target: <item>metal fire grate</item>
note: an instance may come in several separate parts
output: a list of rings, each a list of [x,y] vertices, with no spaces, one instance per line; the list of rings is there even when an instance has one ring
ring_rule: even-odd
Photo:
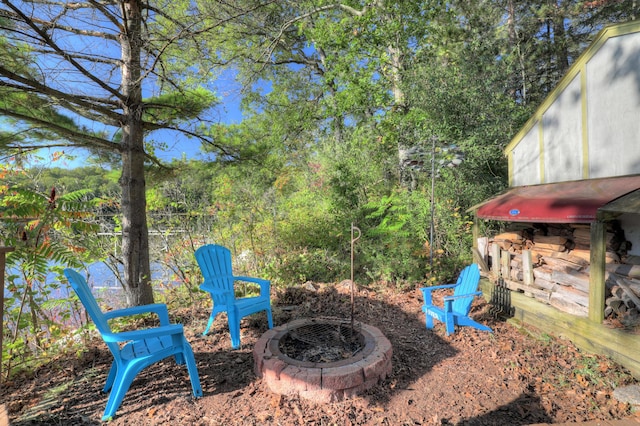
[[[289,357],[300,361],[321,362],[333,362],[352,357],[363,349],[363,339],[358,327],[352,327],[350,323],[332,320],[317,320],[312,323],[290,329],[280,342],[280,351]]]
[[[511,290],[510,290],[502,277],[500,277],[497,281],[491,292],[491,297],[489,303],[491,305],[490,312],[495,318],[510,318],[514,316],[514,308],[511,304]]]
[[[351,228],[351,317],[349,322],[332,319],[316,320],[311,323],[292,327],[280,341],[280,351],[290,358],[301,361],[320,362],[333,362],[352,357],[364,348],[364,339],[359,330],[360,326],[354,322],[354,313],[355,309],[354,294],[355,287],[354,280],[354,244],[361,238],[361,230],[352,223]]]

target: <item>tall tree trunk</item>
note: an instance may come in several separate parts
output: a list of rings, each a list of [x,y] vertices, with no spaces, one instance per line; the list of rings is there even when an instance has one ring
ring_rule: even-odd
[[[565,13],[560,4],[556,3],[554,5],[554,14],[552,18],[553,28],[553,46],[556,53],[556,64],[557,74],[554,80],[559,81],[564,75],[569,68],[569,57],[567,37],[565,29]]]
[[[332,126],[336,144],[342,144],[344,140],[344,126],[343,117],[332,114],[333,116]],[[337,85],[335,80],[331,78],[327,82],[328,90],[331,95],[330,102],[335,112],[337,109],[336,105]],[[322,68],[318,71],[324,78],[327,67],[326,55],[324,51],[321,47],[317,47],[317,51],[322,65]]]
[[[148,230],[146,215],[146,201],[144,171],[144,141],[142,91],[140,76],[141,72],[142,17],[139,0],[127,0],[122,2],[122,9],[124,26],[121,37],[123,103],[122,142],[122,173],[120,180],[122,191],[122,212],[123,216],[122,229],[123,234],[122,247],[126,299],[129,306],[134,306],[153,303],[149,255]]]
[[[395,43],[390,43],[386,48],[390,64],[388,77],[391,84],[394,102],[393,109],[398,114],[406,114],[407,110],[405,95],[402,86],[403,81],[404,59],[404,52],[396,34],[396,38]],[[398,168],[399,182],[402,187],[410,189],[414,189],[417,184],[415,174],[409,166],[411,161],[410,155],[411,149],[416,145],[416,141],[408,140],[402,128],[398,129]],[[384,1],[379,1],[375,4],[383,17],[386,13]]]
[[[510,50],[516,59],[518,66],[519,77],[514,73],[510,83],[509,92],[514,100],[518,100],[519,97],[523,104],[527,104],[526,70],[523,57],[520,46],[520,42],[516,26],[516,12],[515,5],[513,0],[507,0],[507,22],[509,46]]]

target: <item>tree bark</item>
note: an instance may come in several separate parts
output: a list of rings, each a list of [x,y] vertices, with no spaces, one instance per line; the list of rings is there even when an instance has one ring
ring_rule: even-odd
[[[122,252],[124,267],[124,274],[126,301],[129,306],[135,306],[153,303],[153,297],[149,257],[148,227],[146,216],[146,191],[144,165],[145,156],[144,149],[143,109],[141,79],[142,17],[140,3],[136,0],[127,0],[122,3],[123,29],[121,36],[123,112],[122,131],[122,173],[120,179],[122,191],[122,212],[123,216],[122,227],[123,236],[122,245]]]

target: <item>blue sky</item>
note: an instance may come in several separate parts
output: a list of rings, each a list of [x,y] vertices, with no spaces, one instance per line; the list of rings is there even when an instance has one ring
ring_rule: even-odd
[[[213,116],[221,123],[229,124],[241,122],[243,118],[240,108],[241,96],[240,87],[235,80],[235,72],[231,70],[222,73],[216,81],[211,83],[211,88],[223,101],[215,107]],[[200,141],[178,134],[172,131],[156,131],[149,138],[167,145],[166,150],[155,152],[160,159],[167,161],[174,159],[179,159],[185,156],[189,158],[197,158],[200,153]],[[40,159],[35,163],[50,167],[72,168],[87,165],[87,151],[79,148],[66,148],[68,149],[44,150],[39,155]],[[57,161],[52,161],[54,151],[64,151],[65,155]]]

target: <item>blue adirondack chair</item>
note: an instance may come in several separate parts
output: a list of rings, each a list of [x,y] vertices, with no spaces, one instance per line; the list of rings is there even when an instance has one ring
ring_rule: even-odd
[[[207,334],[218,313],[226,312],[233,349],[239,348],[241,344],[240,337],[240,322],[243,317],[262,311],[266,311],[269,329],[273,328],[273,324],[270,297],[270,281],[265,279],[242,276],[234,276],[232,270],[232,262],[230,250],[222,246],[210,244],[196,249],[195,256],[202,273],[204,281],[200,289],[210,293],[213,304],[212,311],[207,325],[203,335]],[[260,296],[236,298],[234,285],[236,281],[241,281],[258,284],[260,288]]]
[[[469,317],[469,313],[474,297],[483,294],[478,289],[480,274],[477,264],[471,264],[463,269],[458,278],[456,284],[448,284],[430,287],[421,288],[424,298],[424,303],[422,310],[425,314],[427,329],[433,329],[433,318],[445,323],[447,335],[454,333],[456,325],[461,326],[470,326],[479,330],[492,332],[491,328],[475,321]],[[432,291],[445,288],[454,288],[454,295],[444,297],[444,306],[440,307],[434,306],[432,300]]]
[[[102,313],[88,286],[84,277],[74,270],[65,268],[64,273],[72,287],[78,296],[114,357],[103,391],[107,393],[111,390],[102,420],[106,421],[115,416],[117,410],[136,375],[142,370],[148,366],[170,356],[174,356],[178,365],[186,363],[194,397],[201,397],[203,394],[193,353],[191,347],[185,338],[181,324],[170,324],[166,304],[155,304],[121,309]],[[109,326],[109,320],[142,313],[154,313],[159,316],[160,326],[154,328],[114,333]]]

